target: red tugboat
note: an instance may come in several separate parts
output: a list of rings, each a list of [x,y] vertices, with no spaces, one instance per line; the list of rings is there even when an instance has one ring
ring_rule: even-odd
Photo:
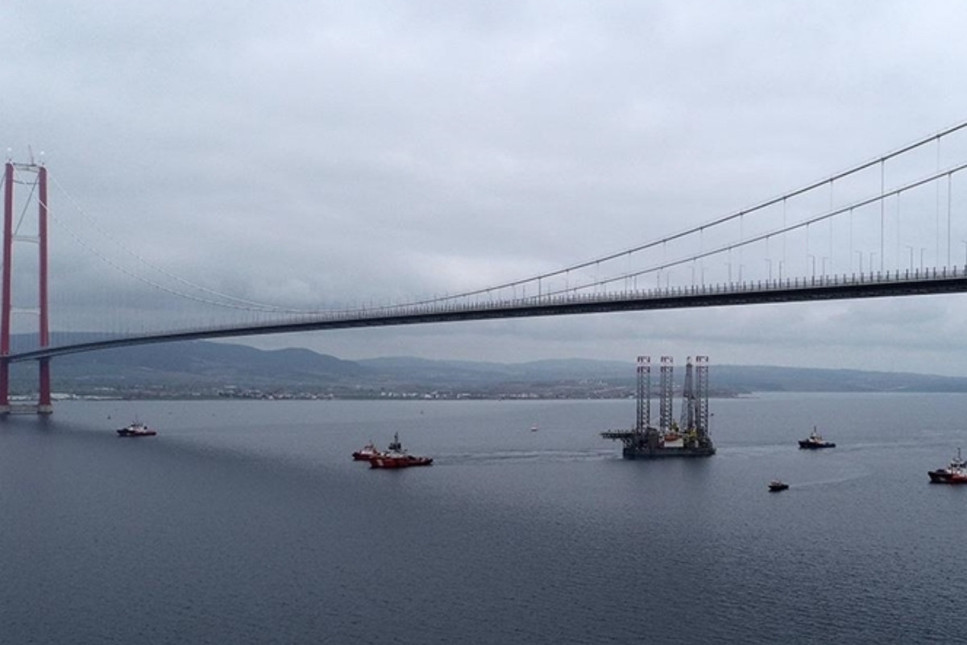
[[[136,421],[123,428],[117,429],[118,436],[123,437],[139,437],[154,436],[158,433],[154,430],[149,428],[143,423]]]
[[[803,440],[799,440],[799,447],[802,449],[815,449],[830,448],[837,447],[835,443],[824,440],[821,434],[818,433],[815,426],[814,426],[813,430],[808,438]]]
[[[967,463],[962,459],[960,450],[958,447],[957,457],[951,461],[947,468],[939,469],[928,471],[928,475],[931,483],[958,484],[963,484],[967,483]]]
[[[361,449],[352,453],[352,458],[357,461],[369,461],[374,457],[382,454],[371,441]]]
[[[371,468],[394,469],[416,466],[427,466],[432,465],[433,459],[429,457],[410,455],[403,449],[398,437],[398,433],[394,433],[394,441],[390,443],[387,451],[378,454],[370,458],[370,462]]]

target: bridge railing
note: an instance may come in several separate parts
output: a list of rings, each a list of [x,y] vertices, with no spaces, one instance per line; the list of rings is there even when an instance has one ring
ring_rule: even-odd
[[[553,307],[591,303],[603,303],[633,300],[653,300],[761,292],[830,287],[846,287],[873,284],[894,284],[967,277],[967,265],[963,267],[920,268],[888,271],[859,272],[736,282],[684,285],[656,288],[629,290],[602,293],[576,292],[565,294],[549,294],[515,298],[479,301],[446,301],[436,305],[426,302],[415,305],[404,304],[374,308],[364,308],[305,316],[307,320],[330,321],[337,322],[382,317],[413,317],[452,313],[456,314],[483,311],[503,311],[531,307]],[[265,323],[272,326],[285,319]]]
[[[894,284],[967,277],[967,265],[963,267],[920,268],[888,271],[859,272],[724,283],[681,285],[659,288],[639,289],[600,293],[577,291],[565,294],[548,294],[506,299],[487,300],[445,301],[435,305],[425,302],[414,305],[403,304],[369,309],[346,310],[309,317],[314,320],[340,322],[381,317],[397,317],[402,318],[487,311],[506,311],[524,308],[556,307],[592,303],[604,303],[634,300],[659,300],[681,298],[833,287],[847,287],[874,284]],[[270,326],[276,322],[265,323]]]
[[[505,311],[506,316],[534,316],[614,310],[650,309],[649,302],[663,308],[708,305],[711,298],[717,304],[730,304],[729,296],[748,296],[736,299],[733,303],[793,301],[813,298],[810,291],[825,299],[870,296],[869,292],[856,296],[855,288],[882,285],[888,290],[878,290],[874,295],[890,295],[889,285],[897,286],[896,296],[928,292],[967,291],[967,265],[948,267],[911,269],[864,273],[836,274],[768,280],[686,285],[640,290],[626,290],[604,293],[579,292],[485,301],[445,301],[435,305],[429,302],[329,312],[313,315],[304,314],[247,325],[194,326],[166,332],[109,338],[99,341],[58,345],[53,342],[49,348],[9,354],[8,360],[14,362],[62,354],[153,342],[241,336],[342,327],[375,325],[380,326],[461,319],[497,318]],[[777,293],[776,298],[755,298],[755,294]],[[903,289],[904,284],[918,284],[916,288]],[[944,281],[958,284],[944,286]]]

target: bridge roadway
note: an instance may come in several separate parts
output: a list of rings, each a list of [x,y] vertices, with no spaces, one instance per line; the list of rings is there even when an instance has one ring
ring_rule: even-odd
[[[204,339],[302,332],[361,327],[379,327],[461,321],[616,312],[827,300],[956,293],[967,291],[967,265],[960,267],[865,274],[839,275],[727,284],[685,286],[662,289],[594,294],[569,294],[480,303],[449,303],[405,305],[320,314],[310,319],[292,320],[194,329],[120,337],[9,354],[5,359],[10,363],[127,346]]]

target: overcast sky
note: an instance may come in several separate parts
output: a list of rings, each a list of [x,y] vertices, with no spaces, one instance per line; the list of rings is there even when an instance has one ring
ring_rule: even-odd
[[[0,6],[0,144],[15,161],[41,157],[51,172],[53,327],[66,328],[84,318],[68,309],[86,302],[107,309],[106,286],[125,291],[108,266],[72,238],[71,230],[91,236],[105,256],[130,257],[132,248],[144,261],[209,288],[251,300],[304,308],[409,299],[469,289],[554,269],[698,225],[902,146],[966,119],[967,8],[961,2],[817,1],[493,2],[429,1],[343,2],[29,1]],[[709,355],[711,362],[874,369],[967,375],[964,327],[967,295],[596,315],[275,336],[244,341],[263,347],[301,346],[349,359],[391,355],[506,361],[569,357],[633,360],[637,354]],[[136,304],[143,318],[152,315],[149,289]]]

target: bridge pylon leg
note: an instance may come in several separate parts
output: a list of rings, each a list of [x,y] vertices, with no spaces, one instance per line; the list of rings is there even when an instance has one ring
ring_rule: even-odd
[[[10,412],[9,393],[9,363],[5,357],[0,357],[0,414],[5,414]]]
[[[39,198],[38,221],[39,261],[39,284],[38,288],[39,310],[39,346],[44,349],[50,345],[49,330],[48,287],[48,223],[47,190],[47,170],[45,166],[40,166],[38,170],[38,188]],[[51,397],[50,368],[50,357],[39,359],[39,396],[37,408],[37,414],[49,414],[53,412]]]
[[[0,276],[0,413],[9,412],[9,362],[6,357],[10,354],[11,297],[12,240],[14,165],[9,161],[5,164],[4,187],[4,202],[2,248],[2,276]]]
[[[37,409],[37,414],[52,414],[53,410],[51,397],[50,374],[50,358],[43,358],[39,360],[39,395]]]

